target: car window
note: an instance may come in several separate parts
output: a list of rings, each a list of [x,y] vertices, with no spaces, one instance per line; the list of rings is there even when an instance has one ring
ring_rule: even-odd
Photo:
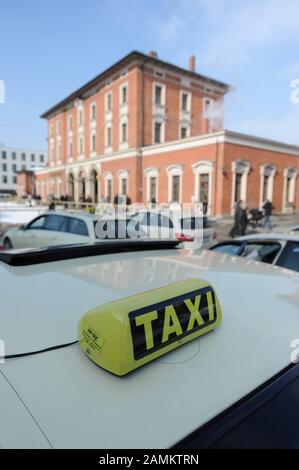
[[[299,272],[299,243],[297,242],[288,242],[285,247],[283,251],[276,264],[280,266]]]
[[[215,251],[221,253],[225,253],[231,255],[238,255],[241,247],[241,244],[226,244],[222,245],[217,245],[213,247],[210,248],[210,250]]]
[[[80,219],[74,218],[69,218],[68,232],[74,234],[84,236],[89,236],[87,227],[85,222]]]
[[[46,217],[46,220],[44,225],[44,229],[46,230],[55,231],[59,231],[64,218],[62,216],[58,215],[50,215]]]
[[[246,244],[242,252],[241,256],[246,258],[264,262],[267,263],[272,263],[280,250],[282,246],[278,243],[265,243],[251,242]]]
[[[32,221],[27,227],[27,229],[43,229],[45,224],[46,216],[42,216]]]
[[[62,223],[60,227],[60,231],[63,232],[68,232],[69,221],[68,223],[69,218],[67,217],[63,217],[63,219]]]
[[[170,218],[167,216],[160,214],[162,215],[159,215],[158,225],[161,227],[172,228],[173,228],[173,224]]]

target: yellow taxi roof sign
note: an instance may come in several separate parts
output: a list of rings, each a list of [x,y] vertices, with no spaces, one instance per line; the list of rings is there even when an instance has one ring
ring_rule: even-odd
[[[79,323],[78,330],[80,347],[91,360],[103,368],[119,376],[125,375],[139,367],[184,344],[214,329],[220,325],[222,316],[220,306],[216,292],[208,282],[194,278],[142,293],[105,304],[95,308],[83,316]]]

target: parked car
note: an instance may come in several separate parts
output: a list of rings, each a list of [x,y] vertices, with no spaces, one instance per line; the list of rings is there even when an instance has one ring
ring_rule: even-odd
[[[145,211],[140,211],[132,215],[132,220],[136,220],[144,231],[149,239],[164,239],[171,238],[179,240],[183,245],[181,246],[193,249],[199,248],[203,245],[206,245],[212,242],[217,236],[214,225],[206,216],[201,217],[188,214],[189,213],[183,214],[179,211],[175,210],[157,210]]]
[[[97,224],[100,220],[100,225],[103,233],[109,229],[109,233],[115,234],[114,238],[129,238],[131,234],[127,227],[128,226],[129,218],[116,219],[109,216],[103,216],[102,218],[86,213],[77,212],[49,211],[33,219],[30,223],[9,229],[3,234],[0,243],[5,250],[25,248],[37,248],[55,245],[62,245],[84,243],[93,243],[99,240],[100,234],[100,229],[96,230]],[[140,237],[143,232],[141,230]]]
[[[279,266],[296,271],[299,271],[299,236],[294,233],[285,234],[273,233],[262,233],[240,237],[236,239],[222,242],[215,245],[209,249],[215,252],[226,253],[230,255],[237,256],[273,264]]]
[[[299,366],[293,363],[299,355],[292,345],[299,329],[299,278],[289,271],[261,263],[247,263],[245,259],[225,257],[215,252],[202,250],[196,256],[177,249],[171,242],[118,240],[114,242],[46,250],[0,253],[0,283],[2,287],[0,317],[2,343],[5,347],[4,363],[0,363],[0,448],[43,448],[150,449],[175,447],[179,449],[224,448],[298,448],[299,392]],[[131,310],[140,309],[140,294],[153,297],[152,302],[172,285],[191,278],[210,282],[218,296],[222,314],[222,322],[218,328],[171,351],[123,377],[112,375],[86,357],[77,340],[77,326],[85,313],[109,302],[113,313],[113,305],[126,298]],[[178,347],[182,341],[179,320],[186,323],[185,310],[177,309],[178,320],[174,324],[175,310],[168,311],[168,334]],[[160,322],[147,323],[148,348],[155,348],[150,339],[161,340],[162,334]],[[100,331],[98,335],[91,329],[99,349],[109,347],[109,336]],[[130,329],[124,329],[123,343],[131,352]],[[199,307],[205,321],[210,319],[204,301]],[[194,309],[193,326],[200,319],[198,311]]]

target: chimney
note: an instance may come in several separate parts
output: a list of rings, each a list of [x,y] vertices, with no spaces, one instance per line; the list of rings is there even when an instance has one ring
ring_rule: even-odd
[[[190,55],[189,62],[189,69],[191,72],[195,72],[196,64],[196,59],[194,55],[192,55],[191,57]]]
[[[156,51],[151,50],[148,55],[153,58],[157,59],[158,57],[158,55]]]

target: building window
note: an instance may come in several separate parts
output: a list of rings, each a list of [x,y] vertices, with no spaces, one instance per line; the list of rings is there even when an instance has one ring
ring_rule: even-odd
[[[173,175],[172,178],[172,193],[171,202],[180,202],[180,175]]]
[[[107,202],[111,203],[112,201],[112,179],[108,179],[107,182]]]
[[[25,161],[26,159],[26,154],[24,153],[21,154],[22,161]]]
[[[13,184],[16,184],[17,182],[17,177],[15,176],[13,176],[12,180]]]
[[[149,202],[156,203],[157,201],[157,177],[154,176],[149,178]]]
[[[22,166],[22,171],[26,171],[26,166],[24,163]]]
[[[54,128],[53,123],[50,127],[50,137],[53,138],[54,136]]]
[[[199,199],[201,203],[209,203],[209,176],[211,176],[207,173],[201,173],[203,174],[199,174]]]
[[[42,153],[40,156],[40,162],[43,163],[44,161],[44,156]]]
[[[7,183],[7,176],[5,175],[2,176],[2,181],[3,183]]]
[[[91,106],[91,118],[92,120],[96,120],[96,105],[94,102]]]
[[[162,124],[157,122],[155,122],[154,129],[154,143],[157,144],[161,143],[162,139],[161,137],[162,129]]]
[[[127,85],[121,87],[121,105],[123,105],[127,104],[127,95],[128,90]]]
[[[53,162],[55,158],[54,151],[54,146],[52,146],[50,150],[50,160]]]
[[[234,201],[235,203],[241,200],[241,192],[242,174],[240,173],[236,173],[235,178],[235,186]]]
[[[57,131],[57,135],[60,136],[61,134],[61,122],[59,121],[58,120],[56,126]]]
[[[2,159],[6,159],[6,158],[7,154],[6,156],[6,151],[2,151]]]
[[[182,93],[181,106],[182,111],[188,111],[188,100],[189,94],[187,93]]]
[[[78,123],[80,127],[83,126],[83,112],[81,108],[78,112]]]
[[[122,123],[121,128],[121,142],[123,143],[127,142],[127,123]]]
[[[12,167],[13,172],[16,173],[17,171],[17,165],[15,164],[13,164]]]
[[[188,128],[185,126],[181,126],[180,133],[180,138],[183,139],[187,137],[188,135]]]
[[[35,154],[31,154],[31,161],[34,162],[35,160]]]
[[[107,147],[111,147],[112,145],[112,129],[110,126],[106,128],[106,145]]]
[[[71,158],[73,157],[73,145],[72,141],[69,141],[68,154],[70,159]]]
[[[121,194],[123,195],[127,195],[128,187],[128,182],[127,178],[122,178],[121,181]]]
[[[7,164],[6,163],[2,163],[2,171],[5,172],[7,171]]]
[[[60,143],[59,142],[57,149],[57,153],[59,163],[61,161],[62,153],[62,148]]]
[[[96,134],[94,133],[92,134],[91,143],[91,147],[93,152],[97,151],[96,150]]]
[[[80,136],[79,139],[79,154],[82,155],[84,154],[84,141],[82,136]]]
[[[110,112],[111,110],[112,112],[112,94],[111,92],[106,95],[106,111]]]
[[[68,118],[68,130],[72,130],[73,123],[72,119],[72,115],[69,115]]]
[[[154,98],[155,104],[162,105],[162,86],[160,85],[155,85],[155,93]]]
[[[262,201],[265,202],[268,198],[268,192],[269,182],[270,176],[268,175],[264,175],[263,182],[263,186]]]
[[[16,152],[12,152],[12,160],[16,160]]]

